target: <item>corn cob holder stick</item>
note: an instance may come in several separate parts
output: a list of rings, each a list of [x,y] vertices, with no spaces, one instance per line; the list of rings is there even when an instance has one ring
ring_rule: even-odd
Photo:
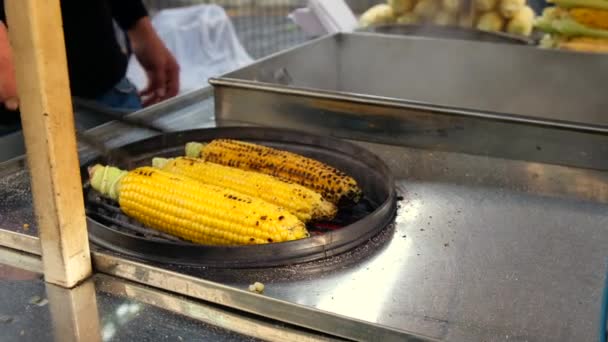
[[[320,194],[298,184],[285,182],[268,175],[239,169],[205,161],[197,158],[179,157],[173,159],[159,158],[153,158],[152,166],[161,170],[185,176],[206,184],[224,187],[254,197],[260,198],[270,203],[285,208],[304,222],[324,220],[330,220],[334,218],[337,212],[336,206],[323,198]]]
[[[302,185],[320,194],[326,199],[337,205],[347,202],[358,202],[363,194],[355,179],[341,171],[319,161],[286,151],[251,143],[228,139],[216,139],[206,144],[195,142],[186,143],[185,152],[188,157],[200,158],[207,161],[251,171],[255,171],[276,177],[284,181],[291,182]]]
[[[103,196],[117,201],[122,211],[128,216],[137,220],[146,226],[195,243],[214,245],[246,245],[288,241],[301,239],[309,236],[304,223],[285,209],[225,188],[204,184],[183,176],[166,172],[152,167],[142,167],[129,171],[109,166],[95,165],[89,169],[91,187]]]

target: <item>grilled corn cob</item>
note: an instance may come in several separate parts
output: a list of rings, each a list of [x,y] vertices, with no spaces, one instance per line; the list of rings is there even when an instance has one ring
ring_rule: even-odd
[[[499,10],[502,16],[508,19],[510,19],[514,17],[525,5],[526,7],[526,0],[501,0],[499,4]]]
[[[438,0],[420,0],[414,7],[412,12],[420,18],[426,19],[428,20],[434,17],[436,13],[440,10],[440,4]]]
[[[299,184],[285,182],[269,175],[239,169],[205,161],[201,159],[185,157],[179,157],[173,159],[153,158],[152,165],[165,171],[183,175],[204,183],[218,186],[222,186],[249,196],[260,198],[268,202],[285,208],[304,222],[312,220],[331,220],[338,210],[334,204],[326,200],[319,194]]]
[[[122,211],[128,216],[135,219],[149,227],[194,243],[217,245],[234,245],[257,244],[295,240],[309,236],[304,224],[285,209],[225,188],[202,184],[189,178],[150,167],[141,167],[131,171],[126,171],[113,167],[97,165],[89,169],[92,188],[103,195],[118,202]]]
[[[506,29],[508,33],[521,35],[528,36],[532,33],[535,15],[533,9],[527,6],[525,6],[518,11],[508,23]]]
[[[505,20],[496,12],[487,12],[480,16],[477,23],[476,28],[480,30],[494,32],[498,32],[502,31],[505,24]]]
[[[498,0],[473,0],[473,4],[475,9],[482,12],[489,11],[493,10],[497,5],[498,4]]]
[[[607,30],[608,28],[608,10],[604,10],[591,8],[574,8],[569,10],[570,15],[575,21],[588,27]]]
[[[339,170],[316,160],[289,152],[251,143],[228,139],[217,139],[207,144],[193,142],[186,144],[186,156],[200,158],[207,161],[271,175],[285,181],[291,182],[305,186],[319,193],[326,199],[335,204],[340,204],[343,200],[357,202],[363,193],[355,180]]]

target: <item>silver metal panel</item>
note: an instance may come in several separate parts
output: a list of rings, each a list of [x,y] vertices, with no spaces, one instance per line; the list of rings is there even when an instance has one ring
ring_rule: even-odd
[[[222,85],[215,88],[217,124],[221,126],[256,125],[296,129],[343,138],[443,151],[457,152],[579,167],[608,170],[608,133],[576,124],[560,124],[509,118],[502,116],[467,112],[451,113],[443,109],[420,106],[400,107],[383,100],[378,100],[372,103],[357,102],[353,98],[288,89],[280,94],[259,85],[237,85],[231,81],[221,81]]]
[[[309,89],[337,94],[359,95],[362,99],[369,95],[398,101],[408,101],[485,112],[496,112],[549,120],[585,123],[604,127],[608,126],[608,119],[603,108],[608,103],[601,88],[605,82],[608,60],[601,55],[585,54],[539,49],[534,47],[478,42],[420,38],[362,33],[346,33],[327,37],[278,54],[220,77],[227,80],[254,81],[271,85],[280,85],[279,80],[260,77],[284,68],[292,78],[288,88]]]
[[[259,125],[297,129],[344,138],[414,147],[588,168],[608,170],[608,120],[602,107],[608,103],[601,90],[605,76],[603,72],[608,61],[601,56],[544,50],[533,47],[477,42],[374,35],[355,33],[326,37],[264,59],[246,67],[210,81],[215,88],[217,125]]]
[[[370,341],[376,339],[383,341],[422,341],[431,339],[416,335],[402,329],[383,326],[364,320],[360,321],[347,314],[334,314],[330,311],[324,311],[272,298],[272,296],[262,296],[244,290],[249,284],[243,285],[241,289],[231,287],[140,263],[123,259],[105,253],[93,253],[94,266],[97,271],[132,281],[164,289],[169,291],[237,309],[271,319],[280,321],[350,340],[363,341]]]
[[[226,309],[129,282],[113,277],[97,274],[72,290],[44,283],[41,273],[42,267],[40,257],[28,256],[0,247],[0,321],[3,341],[128,341],[155,341],[159,340],[192,341],[208,340],[219,341],[274,341],[278,342],[295,341],[342,341],[335,338],[287,326],[280,323],[243,315]]]
[[[374,241],[351,254],[319,264],[247,272],[242,270],[172,269],[177,273],[195,276],[192,281],[162,283],[167,273],[157,266],[143,265],[139,275],[128,270],[131,261],[121,262],[117,257],[115,269],[108,263],[108,272],[131,276],[133,280],[154,284],[192,295],[201,283],[220,289],[220,284],[244,291],[252,281],[262,281],[266,284],[265,296],[323,311],[327,314],[337,314],[390,328],[406,329],[447,340],[461,341],[484,340],[498,341],[507,340],[554,341],[595,339],[598,324],[608,226],[608,173],[600,171],[426,149],[361,143],[382,158],[392,170],[398,182],[398,192],[403,197],[394,228],[381,238],[388,241]],[[568,130],[564,136],[552,135],[546,139],[549,145],[531,145],[530,150],[542,159],[551,156],[559,162],[559,147],[565,147],[577,130]],[[143,134],[141,130],[125,130],[121,125],[111,125],[103,134],[108,144],[133,140]],[[480,136],[480,127],[459,136],[468,143],[502,145],[517,144],[515,139],[491,139],[490,134]],[[435,140],[439,132],[425,134],[423,130],[413,130],[407,142],[428,139],[429,146],[440,141],[449,146],[454,131],[450,131],[445,140]],[[5,194],[10,194],[12,184],[23,175],[14,176],[23,165],[2,165]],[[284,124],[322,130],[323,121],[295,121],[294,117],[283,116]],[[594,159],[606,160],[591,146],[579,145],[579,156],[592,155]],[[445,125],[446,117],[429,114],[428,120],[437,126]],[[0,217],[12,215],[11,206],[0,206]],[[26,196],[20,203],[31,211],[31,199]],[[563,150],[561,161],[572,157],[570,150]],[[225,304],[236,297],[219,297]],[[604,140],[603,134],[598,134],[597,145]],[[197,291],[202,296],[212,298],[208,293]],[[350,138],[358,139],[356,129]],[[17,225],[3,228],[20,229]]]

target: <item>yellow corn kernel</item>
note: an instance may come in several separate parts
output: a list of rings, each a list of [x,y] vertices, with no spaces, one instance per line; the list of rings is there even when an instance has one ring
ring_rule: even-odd
[[[526,0],[501,0],[499,4],[499,10],[501,15],[505,18],[510,19],[514,17],[522,8],[526,6]]]
[[[260,198],[268,202],[285,208],[304,222],[312,220],[330,220],[335,217],[337,210],[336,206],[325,199],[319,194],[301,185],[282,181],[272,176],[213,163],[196,158],[184,157],[180,157],[172,159],[153,158],[153,166],[169,172],[186,176],[203,183],[224,187],[254,197]]]
[[[409,11],[413,8],[414,4],[414,0],[388,0],[387,2],[392,9],[394,14],[397,16],[399,16]]]
[[[507,24],[506,31],[509,33],[518,35],[529,36],[532,32],[534,23],[534,19],[535,15],[533,9],[525,5],[523,8],[519,10]]]
[[[561,40],[557,43],[557,47],[561,49],[575,51],[579,52],[602,53],[608,53],[608,39],[585,37],[573,37],[573,38]]]
[[[473,0],[473,4],[475,9],[478,11],[484,12],[493,10],[497,5],[498,4],[498,0]]]
[[[588,8],[574,8],[569,10],[569,13],[572,18],[579,23],[593,28],[602,29],[608,29],[608,10],[604,10]]]
[[[207,144],[193,142],[186,145],[186,156],[200,158],[207,161],[251,171],[255,171],[273,176],[282,180],[302,185],[319,193],[332,203],[337,204],[344,200],[348,200],[356,202],[360,199],[362,192],[358,185],[356,180],[337,169],[319,161],[286,151],[251,143],[228,139],[217,139]]]
[[[131,171],[124,171],[114,167],[97,165],[89,169],[92,188],[104,196],[116,200],[123,212],[146,226],[195,243],[214,245],[235,245],[262,244],[295,240],[309,236],[304,224],[285,209],[225,188],[203,184],[183,176],[174,174],[150,167],[141,167]]]
[[[413,13],[417,16],[422,19],[429,19],[433,18],[440,9],[441,5],[438,0],[421,0],[413,7]]]
[[[476,28],[480,30],[494,32],[501,32],[505,24],[505,20],[496,12],[487,12],[480,16],[476,25]]]
[[[397,18],[397,23],[399,24],[403,24],[410,25],[420,23],[421,21],[419,17],[412,13],[406,13]]]

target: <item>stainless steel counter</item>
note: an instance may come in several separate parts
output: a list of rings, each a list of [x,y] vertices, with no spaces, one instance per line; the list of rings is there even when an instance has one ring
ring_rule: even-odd
[[[0,248],[0,325],[2,329],[2,341],[194,341],[331,341],[327,337],[300,331],[280,324],[246,316],[211,305],[198,302],[113,277],[97,274],[74,289],[68,290],[43,282],[40,272],[40,259]]]
[[[554,341],[595,339],[599,319],[608,222],[608,173],[554,165],[379,144],[360,143],[381,157],[395,174],[399,194],[403,197],[394,226],[359,249],[326,261],[283,268],[248,270],[216,270],[152,265],[243,290],[253,281],[262,281],[266,284],[265,296],[385,327],[407,330],[444,340],[457,341]],[[1,165],[3,201],[0,211],[0,227],[35,235],[27,176],[18,160]],[[199,92],[188,105],[142,115],[160,115],[158,121],[177,129],[213,126],[211,98]],[[151,133],[113,124],[91,131],[113,146],[143,138]],[[159,280],[145,272],[126,272],[126,268],[116,271],[137,282],[148,284]],[[176,285],[171,289],[185,294],[206,297],[205,293]],[[234,303],[237,297],[229,295],[220,298],[223,304]],[[80,153],[85,159],[92,153],[84,148]],[[22,224],[27,222],[31,224],[25,232]]]

